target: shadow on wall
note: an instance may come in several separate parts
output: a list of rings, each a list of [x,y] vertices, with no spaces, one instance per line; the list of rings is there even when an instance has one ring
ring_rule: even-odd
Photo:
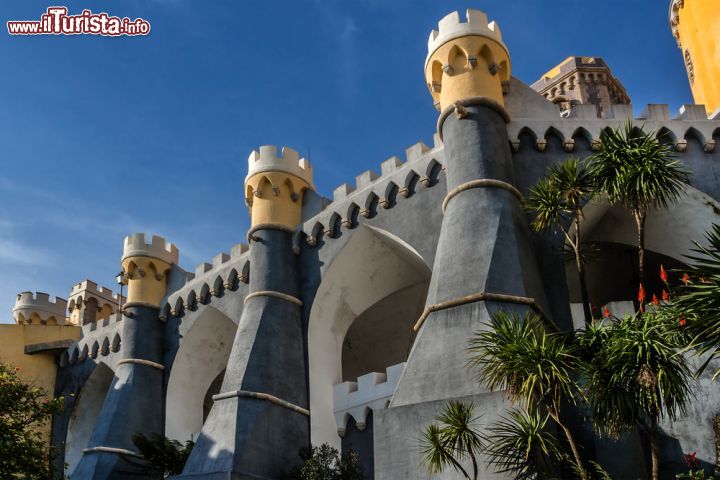
[[[82,457],[83,449],[87,447],[97,419],[114,376],[114,372],[106,364],[101,362],[95,368],[86,381],[76,401],[69,420],[68,430],[65,447],[66,474],[71,474]]]

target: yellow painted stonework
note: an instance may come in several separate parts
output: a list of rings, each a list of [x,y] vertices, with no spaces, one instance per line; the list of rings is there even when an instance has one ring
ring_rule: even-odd
[[[267,171],[252,176],[247,179],[245,184],[246,196],[246,202],[250,210],[252,227],[262,224],[272,224],[281,225],[294,230],[301,220],[302,199],[304,193],[310,186],[308,182],[294,175],[280,171],[275,172]]]
[[[720,0],[675,0],[671,6],[671,23],[685,62],[695,103],[705,105],[708,114],[720,109]]]
[[[125,282],[128,286],[127,304],[137,303],[153,307],[159,307],[161,300],[165,296],[167,288],[167,275],[171,267],[169,263],[156,258],[144,256],[132,256],[123,258],[122,263],[122,270],[125,275]]]
[[[23,380],[44,389],[52,396],[54,392],[57,366],[55,360],[56,350],[52,348],[55,343],[64,340],[78,340],[81,335],[81,328],[77,326],[57,326],[33,324],[0,324],[0,362],[6,363],[20,369],[19,374]],[[26,354],[24,349],[29,346],[38,353]],[[46,427],[46,434],[49,442],[50,428],[49,422]]]
[[[474,97],[487,97],[504,106],[502,83],[510,80],[510,62],[509,55],[505,47],[490,39],[480,36],[467,36],[454,39],[440,46],[431,56],[426,66],[425,77],[434,100],[441,110],[459,100]],[[472,57],[476,63],[473,67],[471,61]]]

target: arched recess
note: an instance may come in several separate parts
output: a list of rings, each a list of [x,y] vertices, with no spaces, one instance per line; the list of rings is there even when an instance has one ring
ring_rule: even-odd
[[[206,306],[195,320],[190,330],[184,335],[173,364],[168,382],[166,406],[166,436],[184,442],[191,438],[196,439],[204,421],[203,405],[209,389],[220,373],[226,368],[237,326],[228,316],[211,306]],[[221,385],[215,381],[218,390]]]
[[[588,290],[591,302],[598,308],[610,301],[635,300],[639,284],[637,261],[637,241],[636,224],[630,212],[617,205],[610,205],[604,200],[590,203],[584,207],[585,220],[582,227],[583,243],[594,243],[598,247],[589,254],[586,267]],[[686,192],[676,204],[666,209],[651,210],[648,215],[645,228],[646,236],[645,289],[650,299],[653,294],[660,296],[664,287],[658,277],[659,265],[663,265],[667,270],[683,268],[688,261],[687,255],[691,255],[695,240],[702,244],[705,240],[705,233],[712,223],[720,223],[720,205],[707,195],[689,185]],[[569,263],[566,270],[571,303],[580,302],[577,274],[574,264]]]
[[[340,450],[341,442],[334,417],[333,387],[345,380],[356,380],[358,375],[375,371],[383,372],[385,368],[405,360],[414,340],[413,326],[423,309],[431,272],[422,258],[411,246],[385,231],[361,224],[352,237],[329,265],[318,288],[310,314],[308,336],[311,426],[311,440],[313,444],[329,443]]]
[[[76,400],[69,420],[68,431],[65,444],[65,452],[66,474],[71,474],[81,459],[83,449],[87,447],[97,419],[114,376],[114,372],[104,363],[100,361],[85,382]]]

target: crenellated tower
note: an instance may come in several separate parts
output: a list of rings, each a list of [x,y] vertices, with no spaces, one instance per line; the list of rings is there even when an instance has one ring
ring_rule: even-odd
[[[160,302],[166,295],[169,274],[178,260],[178,249],[161,237],[154,235],[149,243],[143,233],[126,236],[121,261],[123,276],[128,288],[127,302],[123,305],[122,346],[113,381],[104,402],[88,444],[78,465],[71,475],[71,479],[83,479],[104,480],[112,478],[156,478],[142,464],[132,460],[138,456],[132,438],[136,434],[163,433],[164,421],[164,396],[163,392],[165,323],[159,317]]]
[[[420,450],[406,439],[414,438],[439,412],[446,401],[453,399],[472,400],[486,419],[503,412],[502,394],[489,392],[468,376],[465,346],[473,332],[486,328],[495,312],[502,310],[519,314],[534,311],[544,316],[546,302],[522,205],[522,195],[515,184],[514,171],[506,125],[510,120],[503,98],[510,78],[510,58],[497,25],[488,21],[484,13],[469,9],[463,22],[455,11],[440,21],[438,30],[431,33],[425,74],[434,101],[441,111],[437,124],[438,132],[443,141],[448,193],[438,207],[444,214],[424,311],[415,326],[418,334],[388,410],[377,416],[375,438],[383,441],[375,446],[377,480],[420,478]]]
[[[300,221],[304,194],[309,189],[314,189],[310,164],[295,151],[285,146],[279,153],[275,146],[264,146],[250,154],[248,161],[248,174],[245,181],[245,200],[250,209],[251,227],[248,233],[252,271],[247,295],[220,393],[213,396],[213,405],[192,453],[180,478],[279,478],[296,463],[298,450],[309,442],[309,423],[307,371],[304,349],[305,342],[301,313],[303,303],[299,296],[299,276],[297,260],[292,247],[292,237]]]
[[[51,300],[47,293],[37,292],[22,292],[17,295],[15,303],[12,311],[13,320],[18,324],[30,325],[30,324],[53,325],[65,325],[69,323],[66,314],[68,302],[64,299],[57,297]]]
[[[482,98],[504,106],[503,94],[507,93],[511,72],[509,52],[503,41],[499,26],[495,22],[489,23],[486,14],[478,10],[468,9],[465,21],[461,21],[458,11],[447,15],[439,22],[438,30],[432,30],[428,40],[428,53],[425,64],[425,78],[436,107],[440,111],[460,100]]]
[[[303,194],[307,188],[314,189],[311,164],[305,159],[300,157],[297,151],[287,147],[283,147],[279,156],[276,146],[266,145],[250,153],[248,160],[248,173],[245,180],[245,201],[250,210],[251,224],[253,228],[259,225],[274,225],[294,231],[300,220],[302,205]]]

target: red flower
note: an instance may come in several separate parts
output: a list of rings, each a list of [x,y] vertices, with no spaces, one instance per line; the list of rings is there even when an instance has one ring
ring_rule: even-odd
[[[660,277],[663,282],[666,283],[668,282],[668,277],[667,273],[664,268],[662,264],[661,263],[660,270]]]
[[[662,295],[662,300],[666,302],[669,301],[669,295],[667,291],[665,290],[663,290]]]
[[[644,303],[645,299],[645,292],[644,288],[642,284],[641,283],[638,291],[638,295],[637,297],[640,304]]]
[[[685,272],[681,278],[685,285],[687,285],[690,281],[690,276],[686,273]]]
[[[14,371],[15,370],[17,373],[18,371],[19,373],[20,369],[19,367],[15,367]]]
[[[658,298],[655,294],[653,294],[652,301],[653,304],[656,305],[656,306],[660,304],[660,302]]]
[[[696,451],[691,454],[689,453],[684,455],[684,459],[687,466],[689,468],[697,467],[698,466],[698,462],[696,458]]]
[[[611,313],[607,306],[606,306],[603,311],[603,317],[605,318],[609,318],[611,317]]]
[[[680,326],[685,326],[687,322],[688,321],[684,318],[681,318],[679,321]]]

